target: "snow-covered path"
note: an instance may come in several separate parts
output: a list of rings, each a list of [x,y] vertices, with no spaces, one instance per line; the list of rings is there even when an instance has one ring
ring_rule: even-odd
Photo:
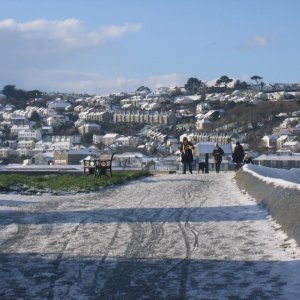
[[[121,186],[112,187],[93,194],[69,196],[38,196],[0,195],[0,299],[290,299],[300,299],[300,259],[299,250],[292,241],[287,241],[285,236],[265,210],[257,205],[251,197],[239,190],[234,181],[232,172],[212,174],[173,174],[153,176]]]

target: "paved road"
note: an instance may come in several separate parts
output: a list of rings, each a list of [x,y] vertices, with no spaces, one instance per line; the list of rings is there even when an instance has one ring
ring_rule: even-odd
[[[212,172],[208,174],[175,174],[154,176],[124,185],[105,189],[100,193],[60,197],[42,196],[0,195],[0,299],[173,299],[300,299],[300,262],[299,250],[292,241],[288,241],[277,225],[263,208],[256,205],[255,201],[237,188],[231,172],[216,174]]]

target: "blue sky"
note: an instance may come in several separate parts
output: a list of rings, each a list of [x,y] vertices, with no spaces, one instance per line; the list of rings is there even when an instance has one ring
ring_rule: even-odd
[[[141,85],[154,89],[160,86],[183,86],[189,77],[196,77],[204,82],[218,79],[224,74],[234,79],[247,80],[254,75],[262,76],[265,83],[292,83],[299,82],[300,24],[300,0],[132,0],[0,0],[0,89],[9,84],[14,84],[17,88],[27,90],[37,89],[48,92],[67,92],[101,94],[135,91]]]

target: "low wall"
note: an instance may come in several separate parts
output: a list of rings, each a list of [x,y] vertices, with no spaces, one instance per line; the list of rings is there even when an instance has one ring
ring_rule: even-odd
[[[261,204],[269,211],[272,216],[282,228],[289,237],[294,239],[300,247],[300,190],[296,188],[288,188],[269,182],[267,182],[245,170],[241,169],[236,174],[235,178],[238,186],[246,191],[250,195],[255,198],[257,202]]]

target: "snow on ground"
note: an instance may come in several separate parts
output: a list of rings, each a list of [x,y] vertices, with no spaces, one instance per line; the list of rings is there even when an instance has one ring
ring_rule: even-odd
[[[294,241],[287,238],[278,225],[263,207],[236,185],[233,172],[214,173],[207,174],[175,174],[157,175],[123,185],[106,188],[96,193],[67,196],[30,196],[11,194],[0,194],[0,299],[231,299],[300,299],[300,252]]]
[[[263,181],[267,183],[273,183],[278,186],[281,186],[287,188],[295,188],[300,189],[300,168],[295,168],[287,170],[288,169],[284,169],[272,168],[263,166],[259,166],[252,164],[248,164],[250,165],[245,165],[243,166],[243,170],[250,173]]]
[[[255,198],[257,202],[265,207],[286,233],[291,238],[295,239],[299,246],[300,246],[300,177],[300,168],[287,170],[285,169],[278,169],[252,165],[246,165],[236,175],[236,182],[241,189],[247,191],[248,194]]]

